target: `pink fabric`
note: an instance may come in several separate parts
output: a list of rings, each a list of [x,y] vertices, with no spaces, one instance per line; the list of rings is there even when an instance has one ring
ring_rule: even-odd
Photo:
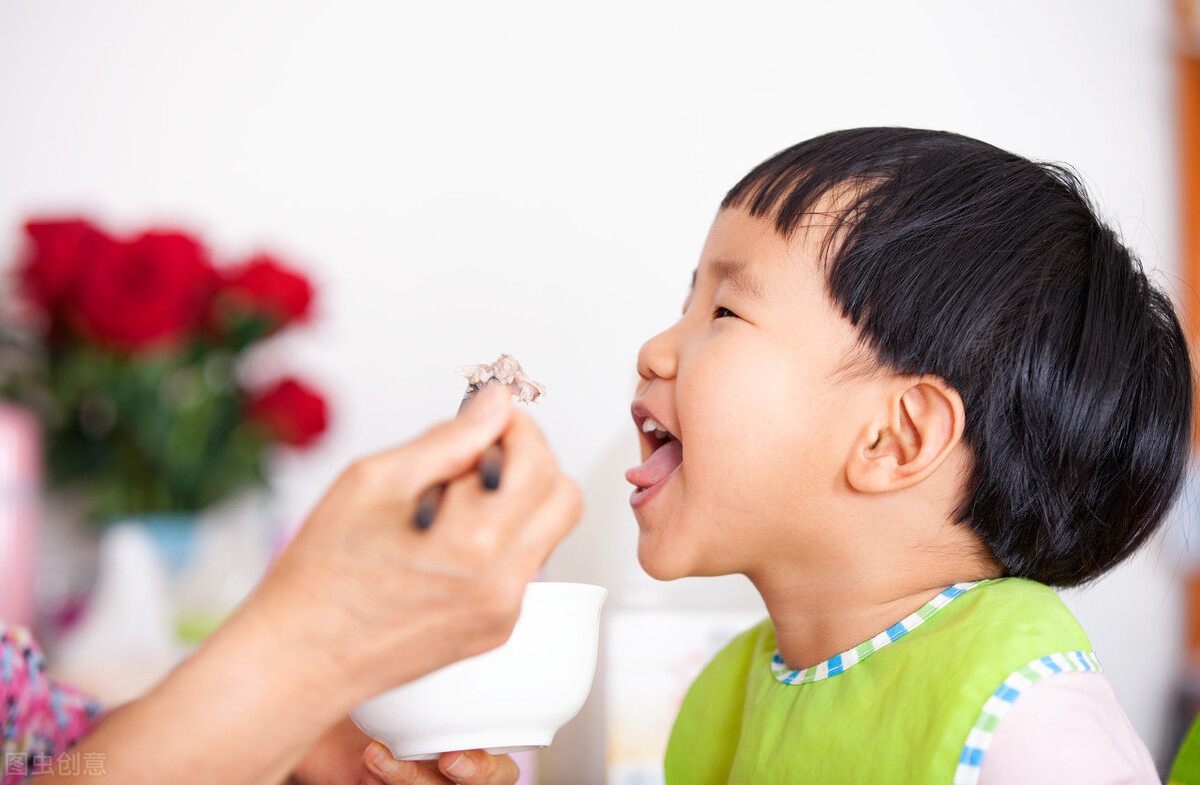
[[[1149,752],[1120,706],[1109,683],[1101,672],[1059,673],[1036,682],[1018,698],[999,724],[983,758],[979,785],[1162,785]]]
[[[41,480],[41,440],[37,420],[30,412],[0,401],[0,493],[4,501],[0,505],[0,618],[17,625],[31,625],[34,615],[34,561],[29,555],[36,552]]]
[[[103,774],[103,757],[101,753],[63,754],[93,727],[100,717],[100,704],[81,693],[53,681],[44,673],[44,657],[27,629],[0,623],[0,706],[4,711],[1,727],[3,735],[3,766],[0,783],[12,785],[40,773],[78,774],[82,773]]]

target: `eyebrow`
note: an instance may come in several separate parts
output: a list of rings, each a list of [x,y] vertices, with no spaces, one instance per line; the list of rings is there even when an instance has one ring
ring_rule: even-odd
[[[732,260],[715,260],[708,265],[717,284],[726,280],[736,292],[745,296],[757,299],[763,299],[765,295],[765,289],[759,280],[751,274],[746,263]],[[692,285],[694,289],[699,269],[693,271]]]

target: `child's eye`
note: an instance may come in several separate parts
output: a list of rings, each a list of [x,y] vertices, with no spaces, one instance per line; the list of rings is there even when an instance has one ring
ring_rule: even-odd
[[[714,309],[713,316],[714,319],[718,319],[730,317],[739,318],[736,313],[733,312],[727,308],[719,306]]]

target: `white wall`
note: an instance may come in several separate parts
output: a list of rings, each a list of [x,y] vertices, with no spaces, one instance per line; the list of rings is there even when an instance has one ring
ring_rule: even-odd
[[[8,0],[0,5],[0,247],[11,254],[21,219],[38,212],[86,209],[118,229],[171,220],[200,231],[225,255],[268,246],[312,272],[321,287],[320,319],[266,363],[305,371],[333,392],[337,429],[317,452],[279,464],[276,487],[289,514],[298,518],[349,458],[403,439],[454,409],[462,388],[452,367],[513,351],[552,391],[536,413],[567,470],[586,483],[593,509],[551,568],[551,575],[608,582],[618,604],[647,599],[633,574],[632,529],[619,472],[635,461],[628,411],[637,346],[676,315],[708,223],[723,192],[753,164],[784,146],[827,130],[870,123],[955,129],[1036,158],[1064,160],[1077,166],[1132,244],[1173,283],[1177,252],[1169,9],[1165,1],[1032,0],[697,3],[693,2],[317,2],[313,0],[166,3],[149,0]],[[1092,631],[1119,696],[1154,751],[1161,743],[1170,666],[1147,674],[1137,666],[1145,656],[1171,665],[1178,661],[1176,559],[1152,553],[1073,602]]]

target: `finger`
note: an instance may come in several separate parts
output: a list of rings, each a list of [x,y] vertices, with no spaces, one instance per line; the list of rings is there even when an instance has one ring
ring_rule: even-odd
[[[497,490],[488,491],[476,476],[466,475],[448,484],[441,503],[442,534],[458,541],[465,537],[471,540],[478,537],[481,545],[496,544],[511,539],[513,533],[551,494],[559,474],[556,462],[539,429],[527,415],[519,411],[513,413],[511,423],[501,442],[503,450],[503,480]]]
[[[482,750],[475,750],[467,752],[445,753],[440,756],[438,763],[439,768],[451,781],[460,785],[514,785],[519,777],[519,769],[511,757],[506,755],[494,756]]]
[[[526,412],[516,411],[511,423],[501,440],[502,465],[500,471],[503,479],[498,492],[502,498],[508,490],[524,493],[549,490],[549,482],[557,473],[557,462],[541,430]]]
[[[448,781],[438,770],[435,761],[398,761],[393,758],[390,752],[384,745],[374,742],[366,748],[363,754],[363,761],[370,775],[385,785],[445,785]]]
[[[509,545],[513,560],[518,563],[523,571],[531,575],[541,567],[554,549],[570,532],[581,519],[583,511],[583,497],[576,483],[564,476],[559,476],[551,493],[524,521],[521,530]]]
[[[495,385],[484,388],[477,394],[458,417],[436,425],[411,442],[375,457],[382,471],[388,472],[410,494],[429,486],[459,477],[473,468],[486,448],[500,439],[509,426],[514,410],[506,388]]]

